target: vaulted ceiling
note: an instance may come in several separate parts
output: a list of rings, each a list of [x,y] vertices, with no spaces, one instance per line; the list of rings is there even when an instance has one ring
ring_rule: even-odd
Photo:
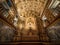
[[[38,17],[38,13],[40,17],[42,13],[47,2],[47,0],[43,1],[45,0],[17,0],[19,1],[15,0],[15,4],[17,8],[18,14],[20,15],[24,15],[28,16],[33,15],[37,15]]]
[[[27,22],[28,22],[29,18],[33,18],[35,19],[30,21],[35,21],[35,24],[33,22],[31,25],[34,27],[35,26],[35,28],[37,28],[36,19],[35,15],[36,16],[41,18],[41,16],[45,7],[47,3],[47,0],[46,1],[42,0],[17,0],[19,1],[15,0],[14,2],[17,10],[19,20],[24,21],[26,22],[27,19]],[[28,27],[30,26],[24,25]],[[30,25],[28,23],[26,24]],[[32,25],[33,24],[34,24],[34,26]],[[20,23],[20,22],[19,21],[19,23]],[[30,22],[29,21],[29,23],[30,23]]]

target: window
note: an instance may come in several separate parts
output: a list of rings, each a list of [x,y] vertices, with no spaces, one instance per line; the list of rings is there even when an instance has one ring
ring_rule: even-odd
[[[58,0],[52,0],[49,6],[49,8],[53,13],[54,16],[58,16],[58,15],[60,12],[60,1]]]

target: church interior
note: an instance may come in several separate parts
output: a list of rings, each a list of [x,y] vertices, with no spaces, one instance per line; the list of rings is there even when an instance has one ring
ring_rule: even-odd
[[[60,0],[0,0],[0,45],[2,43],[6,44],[5,43],[13,44],[29,43],[31,43],[29,44],[34,43],[33,45],[36,43],[38,43],[36,45],[39,43],[45,45],[43,44],[48,44],[48,45],[53,43],[54,44],[59,44],[60,42]],[[21,44],[23,45],[25,44]]]

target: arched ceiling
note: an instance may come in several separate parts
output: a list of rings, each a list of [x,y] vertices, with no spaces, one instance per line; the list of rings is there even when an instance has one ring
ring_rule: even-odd
[[[20,17],[20,15],[26,15],[26,16],[29,16],[29,15],[37,15],[38,16],[38,14],[39,14],[40,17],[42,13],[47,2],[47,0],[18,0],[19,1],[15,0],[15,4],[17,8],[18,13]],[[32,14],[33,12],[34,14]],[[37,14],[37,13],[39,13]]]

